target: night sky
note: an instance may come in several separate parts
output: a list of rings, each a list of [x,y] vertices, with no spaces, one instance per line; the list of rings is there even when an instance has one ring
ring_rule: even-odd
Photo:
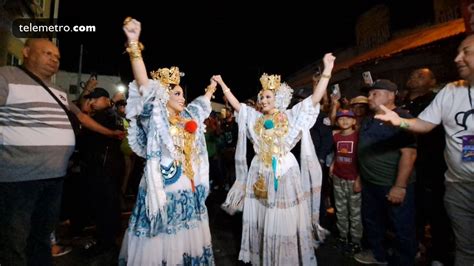
[[[83,73],[96,72],[109,75],[119,75],[125,83],[132,79],[128,56],[123,54],[125,39],[122,29],[123,18],[130,15],[142,22],[142,31],[141,40],[145,47],[143,54],[148,71],[177,64],[187,75],[181,80],[188,92],[188,97],[192,99],[203,92],[212,74],[221,74],[228,85],[236,93],[240,101],[255,95],[259,89],[259,77],[263,72],[281,74],[283,79],[304,66],[321,58],[325,52],[335,52],[354,45],[355,41],[354,29],[357,16],[376,4],[385,3],[391,8],[392,30],[407,28],[433,21],[432,1],[428,0],[409,1],[405,0],[393,1],[369,0],[347,1],[301,1],[297,0],[280,2],[272,1],[146,1],[109,2],[115,6],[111,7],[101,1],[84,0],[79,2],[61,1],[59,12],[60,23],[87,25],[95,25],[98,30],[94,33],[65,33],[59,36],[59,44],[62,55],[61,69],[69,71],[78,71],[80,43],[84,44]]]

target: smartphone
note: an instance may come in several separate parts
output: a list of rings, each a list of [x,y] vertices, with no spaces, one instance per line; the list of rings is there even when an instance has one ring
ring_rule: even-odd
[[[370,71],[366,71],[362,73],[362,76],[365,84],[370,85],[374,84],[373,83],[373,81]]]
[[[336,97],[339,98],[341,97],[341,94],[339,84],[334,84],[332,88],[331,96],[332,95]]]

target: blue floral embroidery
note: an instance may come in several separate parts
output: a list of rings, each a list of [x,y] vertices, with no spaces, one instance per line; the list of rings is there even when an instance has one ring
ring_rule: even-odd
[[[176,164],[175,162],[171,162],[168,166],[160,165],[162,175],[164,180],[164,184],[166,185],[170,185],[174,183],[178,180],[182,173],[182,168],[181,164]]]
[[[146,159],[148,160],[154,158],[161,158],[162,155],[161,150],[156,150],[158,151],[153,151],[146,155]]]
[[[197,256],[193,257],[189,256],[189,254],[185,253],[183,255],[183,263],[179,265],[191,266],[198,265],[198,266],[203,265],[214,265],[214,258],[211,245],[206,247],[203,247],[203,252],[201,256]],[[118,264],[120,266],[126,266],[127,262],[124,258],[120,258]],[[167,266],[167,262],[166,260],[162,260],[161,265],[163,266]]]
[[[210,105],[205,102],[204,102],[203,98],[200,97],[191,102],[187,107],[188,112],[190,112],[192,117],[196,118],[200,122],[204,120],[203,115],[206,114],[210,113]]]
[[[200,256],[191,257],[189,254],[185,253],[183,255],[183,264],[186,265],[192,266],[207,265],[213,265],[214,263],[213,255],[211,246],[207,246],[209,247],[203,247],[203,254]]]
[[[136,236],[141,237],[153,237],[159,234],[175,234],[181,230],[185,230],[194,228],[200,225],[201,222],[208,219],[205,201],[207,194],[206,188],[202,185],[198,185],[194,193],[190,190],[181,190],[173,192],[167,192],[166,221],[163,221],[161,214],[158,214],[156,222],[153,228],[151,228],[150,222],[146,214],[146,208],[145,204],[146,192],[141,186],[139,189],[136,205],[130,218],[129,225],[129,230],[133,231]]]
[[[147,142],[147,131],[148,125],[147,125],[149,120],[148,120],[141,117],[137,120],[136,134],[136,138],[138,145],[144,149],[146,148]]]
[[[140,117],[144,117],[149,118],[151,116],[153,109],[153,105],[154,97],[152,97],[149,101],[144,104],[143,109],[140,115]]]

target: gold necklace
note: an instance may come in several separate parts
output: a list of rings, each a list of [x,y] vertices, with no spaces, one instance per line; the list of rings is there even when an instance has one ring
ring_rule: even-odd
[[[184,174],[190,179],[192,187],[192,191],[195,192],[194,175],[194,171],[192,165],[192,157],[193,153],[196,149],[194,147],[195,137],[195,133],[197,129],[197,124],[194,120],[182,118],[181,116],[174,116],[169,118],[170,126],[170,134],[172,138],[175,149],[174,159],[176,163],[183,165]]]
[[[255,131],[260,140],[259,156],[262,160],[266,166],[271,166],[273,156],[279,157],[283,155],[285,151],[284,144],[285,146],[284,139],[288,132],[288,120],[285,114],[286,113],[278,112],[268,115],[261,115],[256,122],[255,127]]]

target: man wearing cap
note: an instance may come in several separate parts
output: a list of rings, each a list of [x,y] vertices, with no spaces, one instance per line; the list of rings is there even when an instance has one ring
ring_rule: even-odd
[[[386,125],[381,121],[372,117],[363,120],[360,131],[358,151],[359,169],[362,181],[362,218],[370,249],[357,254],[353,257],[358,261],[365,264],[386,264],[388,259],[386,249],[383,244],[385,233],[388,227],[387,219],[393,225],[396,236],[396,246],[399,256],[394,260],[395,265],[413,265],[415,261],[416,249],[415,224],[414,181],[414,174],[413,170],[416,157],[416,148],[415,137],[406,131]],[[384,106],[388,109],[393,110],[405,117],[409,116],[396,107],[395,102],[397,91],[397,85],[388,80],[381,79],[375,81],[369,89],[369,108],[376,114],[383,112],[380,106]]]
[[[111,251],[115,248],[115,238],[120,229],[120,202],[119,183],[124,171],[124,159],[120,148],[121,144],[120,140],[108,137],[86,129],[84,129],[80,137],[79,154],[81,162],[81,174],[86,186],[88,192],[83,194],[90,205],[96,228],[96,235],[97,243],[87,248],[87,254],[92,256]],[[93,119],[103,126],[112,130],[124,130],[122,120],[111,107],[111,102],[109,98],[109,94],[104,88],[96,88],[89,94],[84,96],[85,100],[82,110],[90,114]]]
[[[75,188],[70,191],[65,191],[73,196],[74,204],[73,208],[75,209],[74,215],[70,217],[71,228],[74,233],[80,233],[86,225],[86,218],[91,216],[84,213],[87,209],[88,205],[86,200],[84,199],[90,190],[85,180],[89,180],[87,176],[77,179],[71,179],[67,180],[72,184],[66,187],[67,190],[70,186]],[[109,98],[109,94],[104,88],[96,87],[85,94],[81,97],[80,106],[81,111],[93,120],[97,119],[94,115],[96,112],[100,112],[111,107],[111,102]],[[84,143],[88,135],[93,132],[83,129],[78,139],[78,142],[76,146],[76,150],[79,150],[80,160],[83,168],[81,172],[88,169],[91,166],[83,159],[90,153],[93,151],[94,147],[88,147],[89,144]]]
[[[112,103],[109,97],[109,94],[105,89],[98,87],[88,94],[83,96],[84,100],[84,101],[81,107],[81,111],[89,115],[93,115],[94,113],[95,112],[103,110],[112,106]]]
[[[360,95],[355,97],[350,100],[350,107],[353,112],[354,112],[357,123],[356,125],[358,130],[359,128],[360,130],[360,125],[364,117],[365,118],[368,114],[369,110],[368,109],[368,98],[365,96]]]
[[[459,45],[457,55],[454,60],[460,76],[464,81],[449,83],[438,93],[432,103],[415,119],[406,119],[386,108],[381,107],[383,111],[376,117],[395,126],[419,133],[426,133],[432,131],[437,125],[442,124],[445,131],[446,146],[444,155],[448,168],[445,174],[445,184],[446,190],[444,198],[444,204],[452,224],[456,242],[455,265],[474,265],[474,259],[474,157],[474,91],[472,87],[474,83],[474,35],[470,34]]]

